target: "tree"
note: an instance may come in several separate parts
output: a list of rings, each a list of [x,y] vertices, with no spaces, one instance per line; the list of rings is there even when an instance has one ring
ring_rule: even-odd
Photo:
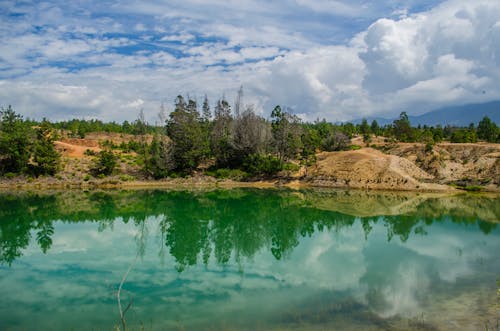
[[[371,133],[371,129],[369,125],[368,124],[367,120],[364,118],[363,118],[359,128],[362,135],[367,135]]]
[[[394,134],[398,140],[402,141],[403,142],[410,142],[414,141],[414,137],[410,122],[408,116],[406,112],[402,112],[400,115],[399,119],[398,119],[393,122],[393,126]]]
[[[238,118],[240,115],[241,111],[243,107],[243,86],[241,85],[238,91],[235,102],[234,113],[236,118]]]
[[[206,94],[205,95],[202,107],[202,121],[206,123],[210,122],[212,114],[211,116],[211,113],[208,98]]]
[[[300,119],[296,116],[287,112],[283,112],[279,105],[272,110],[271,117],[272,121],[271,124],[275,147],[280,163],[288,159],[296,157],[301,148],[301,134]]]
[[[203,156],[205,142],[203,138],[202,129],[199,120],[199,115],[196,107],[196,103],[191,99],[187,105],[183,97],[179,95],[176,99],[175,110],[170,114],[170,118],[167,122],[167,133],[172,142],[172,156],[175,163],[175,169],[179,171],[190,171],[196,168]]]
[[[50,125],[47,121],[43,121],[38,129],[36,129],[36,139],[34,143],[33,154],[33,163],[31,166],[33,171],[36,176],[45,175],[55,175],[59,167],[60,161],[60,155],[54,145],[54,132]]]
[[[320,147],[321,143],[321,138],[317,129],[313,128],[308,128],[306,127],[301,136],[302,146],[301,156],[304,161],[311,162],[309,161],[316,162],[316,150]]]
[[[340,151],[348,149],[348,148],[350,144],[350,140],[348,136],[346,134],[339,131],[334,131],[330,133],[329,133],[327,137],[323,140],[322,145],[322,149],[326,151]]]
[[[489,142],[497,142],[498,140],[499,132],[497,125],[493,122],[486,116],[479,122],[477,129],[477,135],[479,139],[481,139],[485,140]]]
[[[158,114],[159,124],[160,127],[164,127],[164,126],[166,123],[167,117],[167,113],[163,101],[160,106],[160,109]]]
[[[117,158],[112,151],[103,150],[98,153],[97,159],[95,160],[95,164],[91,171],[94,176],[107,176],[111,175],[117,163]]]
[[[232,128],[230,144],[235,155],[231,158],[239,165],[248,156],[252,154],[261,154],[265,152],[270,138],[268,126],[264,119],[255,114],[252,106],[249,106],[235,119]]]
[[[144,165],[144,169],[147,175],[152,177],[156,179],[164,178],[168,176],[169,172],[175,168],[175,165],[172,152],[173,152],[171,143],[166,136],[161,134],[159,135],[155,135],[151,143],[148,147],[148,157],[145,161]]]
[[[371,128],[371,132],[376,136],[380,135],[379,134],[380,128],[378,122],[375,120],[373,120],[370,127]]]
[[[232,162],[232,157],[234,154],[231,150],[231,133],[233,122],[233,118],[231,115],[231,110],[230,106],[226,100],[223,98],[218,100],[214,111],[214,119],[210,142],[212,153],[215,157],[217,167],[228,167]]]
[[[211,157],[210,140],[212,125],[211,118],[212,116],[207,95],[205,95],[202,107],[201,120],[201,126],[203,137],[204,145],[204,149],[203,154],[205,158]]]
[[[2,108],[0,112],[0,175],[10,172],[13,173],[24,173],[27,169],[28,163],[30,156],[30,151],[31,147],[30,140],[30,130],[23,122],[21,115],[15,113],[10,104],[7,109]]]

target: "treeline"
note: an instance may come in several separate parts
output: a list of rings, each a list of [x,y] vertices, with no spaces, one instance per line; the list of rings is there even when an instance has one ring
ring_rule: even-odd
[[[467,127],[438,126],[434,127],[423,126],[413,127],[404,111],[391,125],[379,126],[376,120],[369,124],[365,119],[358,125],[350,123],[333,124],[326,121],[304,122],[289,110],[276,105],[269,119],[259,116],[251,106],[244,106],[241,101],[243,92],[240,88],[233,108],[225,98],[218,99],[212,111],[206,95],[200,108],[196,100],[179,95],[176,99],[174,111],[167,116],[163,106],[158,116],[160,125],[148,125],[141,110],[137,120],[120,124],[115,122],[105,123],[98,120],[74,120],[52,123],[47,120],[40,121],[25,120],[10,107],[0,109],[0,176],[16,174],[41,175],[53,175],[59,170],[60,156],[53,146],[59,131],[71,136],[84,138],[88,132],[111,132],[136,135],[141,138],[149,134],[152,139],[135,139],[117,146],[109,142],[104,150],[97,155],[96,163],[90,172],[95,176],[104,176],[112,174],[117,161],[112,149],[133,150],[139,155],[144,176],[157,179],[172,176],[191,174],[203,164],[208,174],[217,176],[232,171],[238,173],[240,177],[272,175],[284,169],[297,169],[300,164],[310,165],[315,162],[317,151],[337,151],[360,147],[351,146],[351,137],[361,135],[366,144],[370,144],[374,136],[384,136],[388,141],[423,142],[431,149],[434,144],[445,140],[453,142],[476,142],[480,140],[491,142],[500,142],[500,131],[496,124],[485,116],[476,127],[473,123]]]
[[[375,120],[369,125],[365,119],[359,126],[359,133],[364,135],[364,141],[369,140],[369,134],[373,134],[377,136],[392,137],[397,140],[403,142],[420,142],[428,144],[439,143],[443,141],[449,141],[453,143],[474,143],[480,140],[494,143],[500,141],[500,128],[486,116],[478,123],[477,127],[472,123],[467,127],[458,127],[448,125],[444,127],[440,125],[434,126],[420,125],[413,127],[408,118],[407,112],[402,112],[397,120],[390,124],[380,128]]]

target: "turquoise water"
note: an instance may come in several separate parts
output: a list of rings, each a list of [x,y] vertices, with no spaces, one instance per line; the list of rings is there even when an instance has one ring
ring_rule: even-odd
[[[117,301],[117,292],[122,278],[126,275],[121,292],[122,310],[131,305],[123,317],[127,330],[479,330],[498,328],[499,311],[496,280],[500,278],[500,198],[471,195],[453,196],[361,192],[357,191],[303,191],[238,189],[204,192],[140,191],[25,193],[0,195],[0,330],[115,330],[123,328]]]

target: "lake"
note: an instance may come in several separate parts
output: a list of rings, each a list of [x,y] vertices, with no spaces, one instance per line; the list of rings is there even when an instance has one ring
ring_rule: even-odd
[[[125,323],[127,330],[485,330],[498,329],[500,308],[497,291],[500,272],[500,198],[496,196],[365,192],[361,191],[232,189],[194,192],[153,190],[131,191],[59,192],[0,194],[0,330],[120,330]],[[123,323],[117,298],[119,291]]]

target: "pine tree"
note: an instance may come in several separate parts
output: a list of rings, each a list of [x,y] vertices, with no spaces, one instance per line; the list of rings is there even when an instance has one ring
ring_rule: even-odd
[[[33,172],[36,176],[45,175],[54,175],[58,170],[60,162],[60,155],[55,148],[54,143],[54,132],[48,122],[44,120],[36,131],[36,138],[33,150],[33,162],[32,166]]]
[[[0,114],[0,175],[7,173],[22,173],[27,170],[31,147],[30,140],[30,131],[23,121],[22,116],[16,113],[9,104],[7,109],[1,109]]]
[[[175,110],[170,114],[170,118],[167,122],[167,133],[172,141],[172,156],[175,163],[175,169],[179,171],[190,171],[196,168],[199,164],[203,156],[205,142],[203,138],[202,129],[199,119],[199,115],[196,108],[196,103],[191,99],[187,105],[182,96],[179,95],[176,100]]]

